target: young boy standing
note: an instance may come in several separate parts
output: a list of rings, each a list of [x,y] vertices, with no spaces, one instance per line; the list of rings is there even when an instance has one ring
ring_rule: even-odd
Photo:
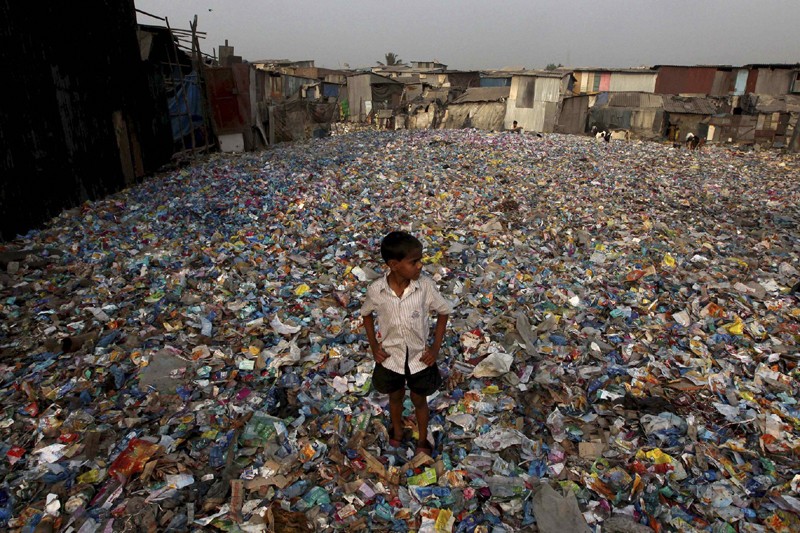
[[[374,281],[369,287],[361,311],[371,351],[376,362],[372,380],[376,391],[389,395],[389,407],[391,422],[390,446],[398,447],[403,435],[402,412],[406,386],[410,391],[411,400],[414,405],[419,437],[416,451],[432,455],[432,450],[427,439],[429,412],[427,397],[441,386],[442,380],[436,362],[452,307],[440,294],[433,280],[427,276],[421,276],[423,247],[420,241],[406,232],[394,231],[385,236],[381,244],[381,256],[390,270],[386,276]],[[430,328],[430,315],[434,310],[437,314],[433,344],[426,346]],[[373,313],[377,314],[377,332]]]

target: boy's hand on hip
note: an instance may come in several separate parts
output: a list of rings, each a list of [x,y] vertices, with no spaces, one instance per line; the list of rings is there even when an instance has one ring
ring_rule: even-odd
[[[374,351],[373,349],[373,356],[376,362],[380,364],[385,361],[389,357],[387,353],[383,350],[382,346],[379,345]]]
[[[423,353],[421,360],[423,363],[429,367],[434,365],[436,362],[438,351],[434,351],[431,347],[426,347]]]

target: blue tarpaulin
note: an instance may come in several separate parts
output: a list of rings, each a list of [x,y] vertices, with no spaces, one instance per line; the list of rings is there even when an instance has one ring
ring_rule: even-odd
[[[168,103],[171,119],[173,141],[178,141],[191,134],[194,129],[203,126],[203,119],[201,103],[200,91],[197,74],[194,72],[184,78],[182,85],[177,88],[175,95],[169,99]]]
[[[327,98],[328,97],[338,97],[339,95],[340,85],[334,84],[323,83],[323,96]]]

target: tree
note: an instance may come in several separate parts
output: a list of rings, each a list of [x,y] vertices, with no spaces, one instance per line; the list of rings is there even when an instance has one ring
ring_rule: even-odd
[[[382,61],[377,61],[378,64],[388,66],[398,65],[402,64],[402,60],[393,52],[389,52],[385,54],[385,63],[381,62]]]
[[[545,68],[545,70],[551,71],[564,66],[560,63],[556,65],[555,63],[549,63]]]

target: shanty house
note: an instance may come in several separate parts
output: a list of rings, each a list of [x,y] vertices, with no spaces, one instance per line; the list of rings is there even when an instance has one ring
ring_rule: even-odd
[[[792,135],[800,117],[800,95],[784,95],[746,94],[741,100],[741,107],[744,114],[730,117],[714,117],[711,122],[712,127],[709,132],[709,140],[727,141],[730,137],[734,142],[757,144],[774,147],[782,147],[787,145]],[[722,118],[730,119],[724,123]]]
[[[292,70],[291,74],[298,77],[315,79],[319,80],[323,80],[330,83],[345,84],[347,73],[342,71],[318,67],[297,67]]]
[[[787,65],[783,64],[751,64],[744,67],[749,70],[745,90],[746,93],[773,95],[800,94],[800,64]]]
[[[460,90],[449,88],[426,88],[423,92],[405,105],[403,111],[395,124],[396,128],[403,126],[407,129],[438,129],[445,114],[447,102],[453,100],[462,94]],[[404,122],[400,121],[401,116]]]
[[[445,80],[442,86],[447,87],[461,88],[465,89],[475,87],[480,87],[480,73],[477,71],[462,71],[448,70],[443,73]]]
[[[662,136],[664,121],[664,113],[662,96],[649,93],[633,92],[620,92],[618,93],[604,93],[598,96],[594,105],[589,112],[589,127],[595,126],[600,130],[608,130],[623,133],[625,137],[629,136],[644,139],[656,139]]]
[[[596,96],[584,95],[578,96],[568,96],[563,99],[561,103],[561,107],[554,130],[556,133],[573,134],[582,134],[588,131],[588,125],[589,109],[592,102],[596,100]]]
[[[497,70],[499,71],[485,71],[480,73],[479,87],[510,87],[512,82],[513,72],[511,71]],[[520,72],[525,69],[519,69]]]
[[[352,75],[347,78],[347,112],[350,122],[365,122],[375,109],[392,109],[400,104],[403,91],[403,84],[395,80],[369,72]]]
[[[651,93],[655,92],[657,72],[653,70],[641,68],[627,69],[611,69],[577,68],[571,70],[575,82],[572,89],[573,95],[594,94],[602,92],[636,92]],[[566,69],[558,69],[559,72]]]
[[[413,69],[409,66],[405,64],[396,64],[394,65],[380,65],[372,66],[370,70],[372,73],[391,78],[396,78],[417,73],[420,71],[417,69]]]
[[[433,69],[446,70],[448,65],[440,63],[436,60],[431,61],[411,61],[412,68],[417,69]]]
[[[730,112],[730,106],[726,98],[718,97],[690,97],[675,95],[662,95],[665,114],[666,136],[670,141],[682,141],[688,133],[692,133],[703,138],[707,137],[709,120],[712,116],[721,112],[726,113]]]
[[[486,130],[502,130],[504,125],[504,119],[506,115],[506,104],[509,97],[510,88],[504,87],[481,88],[468,88],[465,93],[450,103],[447,107],[441,128],[476,128]]]
[[[744,94],[749,71],[744,68],[736,68],[729,65],[702,65],[690,66],[668,65],[657,65],[653,67],[658,73],[656,82],[655,91],[658,94],[709,96],[731,96]]]
[[[3,64],[10,90],[4,103],[0,129],[3,151],[0,164],[0,240],[8,240],[44,223],[62,211],[105,196],[132,185],[170,160],[172,147],[169,117],[163,88],[150,85],[158,82],[156,69],[142,61],[143,54],[137,39],[136,15],[133,2],[94,2],[90,3],[44,2],[34,6],[23,2],[4,2],[2,24],[7,38],[3,40]],[[28,299],[38,294],[32,289],[26,289]],[[4,326],[13,327],[13,323],[4,318]]]
[[[526,71],[513,75],[509,93],[509,97],[504,123],[505,129],[511,129],[514,121],[526,131],[547,132],[553,132],[558,118],[559,106],[564,95],[570,88],[572,78],[569,73],[562,71]]]

